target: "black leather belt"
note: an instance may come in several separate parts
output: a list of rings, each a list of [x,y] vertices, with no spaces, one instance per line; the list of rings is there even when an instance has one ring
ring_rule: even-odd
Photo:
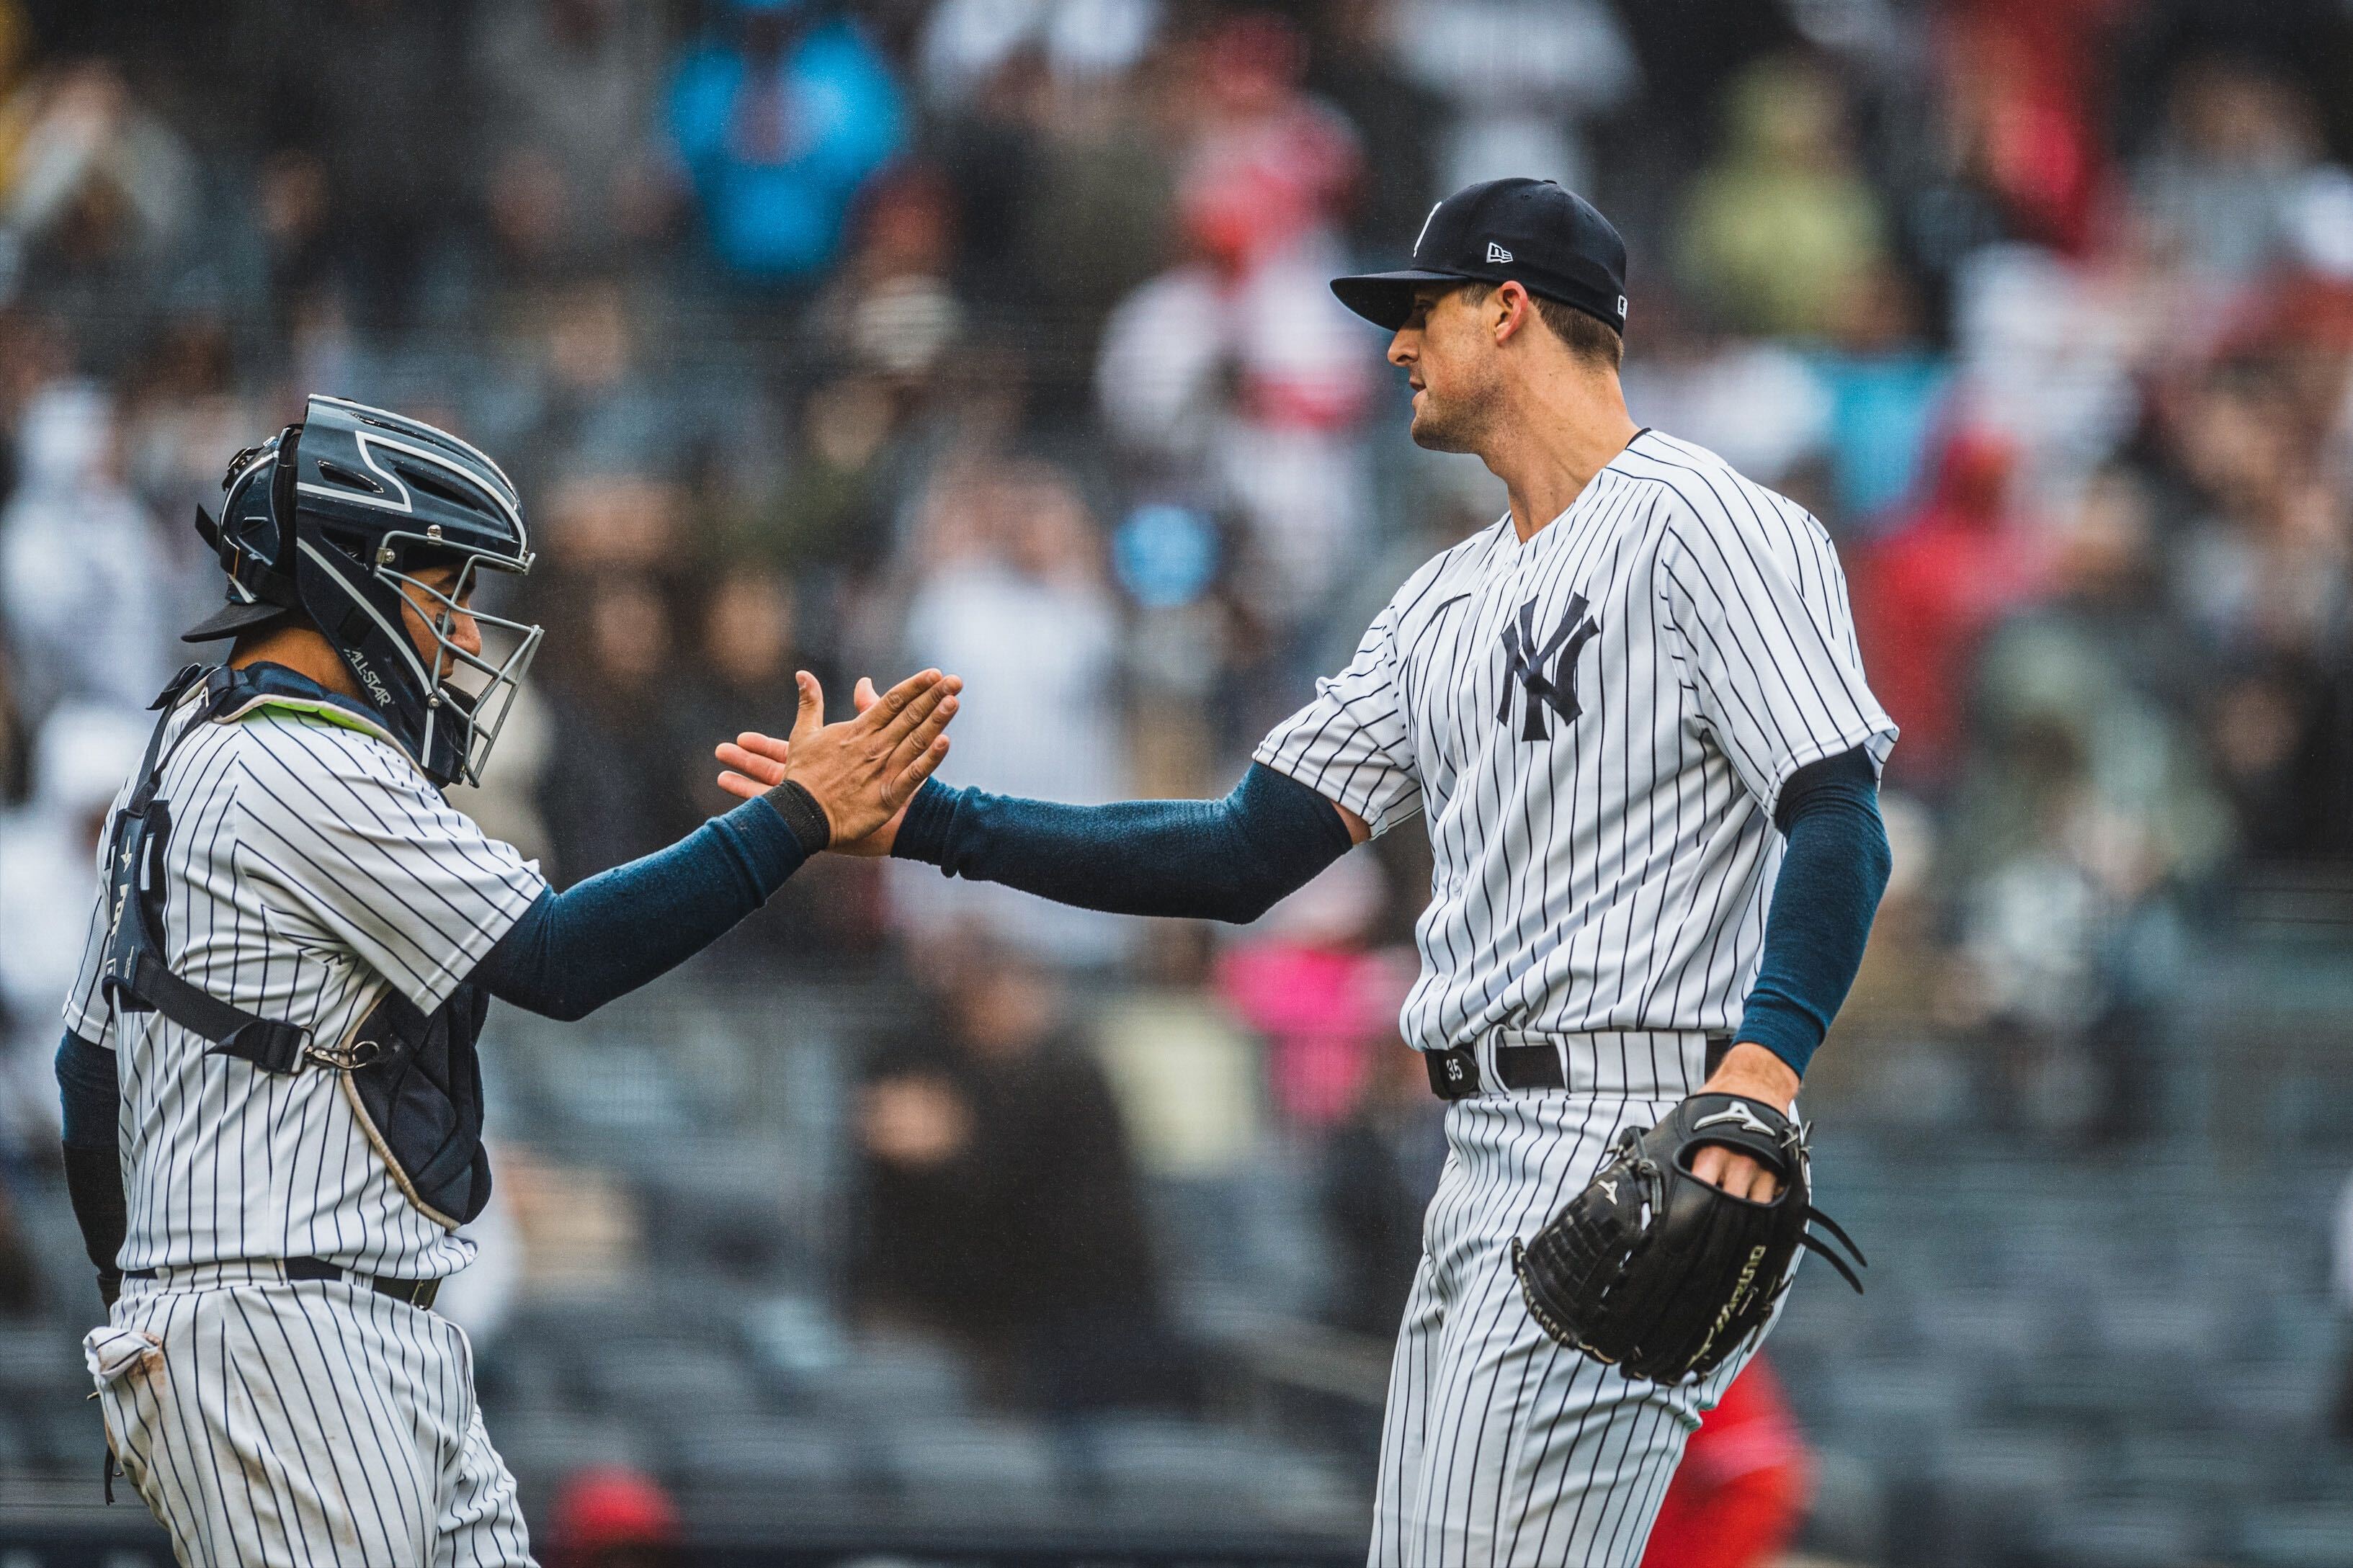
[[[1493,1054],[1501,1089],[1517,1090],[1566,1088],[1562,1051],[1552,1044],[1504,1045],[1496,1046]],[[1463,1046],[1440,1051],[1425,1051],[1425,1065],[1431,1089],[1440,1099],[1451,1100],[1470,1098],[1482,1090],[1476,1047]],[[1731,1043],[1729,1037],[1711,1037],[1707,1043],[1704,1071],[1712,1075]]]
[[[347,1279],[365,1285],[377,1293],[421,1310],[429,1310],[435,1301],[441,1280],[436,1278],[412,1279],[389,1277],[371,1277],[355,1274],[319,1258],[307,1257],[283,1259],[284,1276],[289,1282],[335,1282]],[[123,1279],[151,1280],[158,1277],[154,1268],[124,1270]]]

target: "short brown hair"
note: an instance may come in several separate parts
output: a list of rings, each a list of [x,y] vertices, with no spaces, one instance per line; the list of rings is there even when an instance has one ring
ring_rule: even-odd
[[[1531,293],[1530,297],[1542,321],[1576,357],[1616,370],[1622,364],[1623,341],[1621,334],[1596,317],[1563,301]],[[1463,285],[1472,292],[1473,302],[1484,301],[1497,285],[1474,279]]]

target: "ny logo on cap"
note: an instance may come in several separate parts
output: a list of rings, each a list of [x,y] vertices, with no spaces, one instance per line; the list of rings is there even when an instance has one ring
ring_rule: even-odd
[[[1513,253],[1497,243],[1491,241],[1487,247],[1486,260],[1491,264],[1511,262],[1514,258]]]
[[[1520,739],[1540,742],[1550,738],[1544,710],[1548,707],[1565,722],[1574,722],[1582,712],[1575,689],[1576,662],[1583,646],[1599,631],[1583,595],[1572,595],[1554,632],[1539,644],[1535,628],[1535,599],[1530,599],[1520,607],[1516,622],[1507,622],[1503,634],[1506,678],[1498,713],[1498,721],[1509,724],[1514,681],[1526,691],[1526,709]]]

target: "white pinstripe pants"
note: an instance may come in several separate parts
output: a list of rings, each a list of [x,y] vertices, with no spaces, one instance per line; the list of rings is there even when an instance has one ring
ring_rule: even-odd
[[[512,1478],[487,1439],[473,1393],[470,1342],[455,1323],[349,1282],[285,1283],[245,1264],[172,1272],[163,1282],[128,1280],[109,1321],[84,1340],[110,1440],[125,1475],[168,1531],[184,1566],[364,1564],[375,1568],[486,1568],[533,1563]]]
[[[1638,1563],[1667,1484],[1690,1435],[1754,1349],[1752,1344],[1701,1384],[1666,1390],[1556,1345],[1530,1319],[1510,1265],[1510,1241],[1531,1234],[1592,1177],[1621,1127],[1653,1124],[1704,1079],[1704,1037],[1634,1034],[1581,1037],[1570,1045],[1569,1089],[1485,1093],[1449,1105],[1448,1157],[1425,1223],[1423,1256],[1405,1316],[1389,1384],[1369,1563],[1375,1568],[1483,1568],[1489,1564],[1555,1568],[1620,1568]],[[1491,1058],[1482,1045],[1482,1082],[1494,1083]],[[1588,1047],[1602,1047],[1599,1071]]]

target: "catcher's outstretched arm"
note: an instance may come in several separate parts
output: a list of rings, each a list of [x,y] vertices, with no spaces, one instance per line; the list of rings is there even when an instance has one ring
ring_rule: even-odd
[[[910,804],[892,846],[892,856],[939,865],[945,875],[997,882],[1063,903],[1117,913],[1250,922],[1349,850],[1355,837],[1337,807],[1307,785],[1255,763],[1222,801],[1138,801],[1088,806],[1021,799],[927,783]]]
[[[1890,848],[1878,808],[1876,769],[1862,748],[1800,768],[1784,785],[1776,816],[1787,840],[1786,853],[1767,913],[1760,972],[1747,1000],[1736,1039],[1764,1046],[1801,1076],[1852,984],[1891,868]]]
[[[705,947],[757,909],[824,843],[824,817],[797,785],[786,784],[707,823],[670,847],[586,879],[562,893],[543,892],[487,954],[471,977],[493,995],[532,1012],[560,1019],[576,1019],[658,976]]]

